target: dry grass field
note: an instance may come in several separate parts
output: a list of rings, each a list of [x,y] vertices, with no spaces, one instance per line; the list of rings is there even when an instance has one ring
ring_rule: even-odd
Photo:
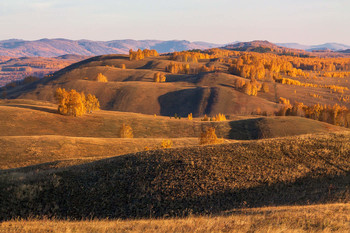
[[[65,68],[43,79],[0,90],[0,222],[0,232],[252,232],[348,232],[350,218],[350,130],[339,126],[349,126],[350,80],[348,58],[328,58],[295,56],[275,53],[271,54],[245,53],[216,49],[200,53],[171,54],[131,60],[125,55],[107,55],[90,58]],[[58,114],[54,93],[57,87],[97,95],[102,110],[76,117]],[[200,145],[200,135],[209,128],[219,139],[217,144]],[[133,138],[122,138],[122,127],[132,129]],[[282,115],[277,112],[282,107],[289,108]],[[339,77],[330,77],[332,69]],[[306,106],[319,103],[316,107]]]
[[[350,163],[350,134],[346,132],[330,134],[296,136],[277,139],[268,139],[235,143],[226,143],[218,145],[198,146],[139,152],[100,160],[84,164],[51,169],[35,167],[1,170],[0,175],[0,195],[1,219],[10,219],[20,217],[48,216],[60,219],[109,218],[124,218],[169,217],[208,214],[221,214],[237,208],[269,206],[338,203],[349,203],[350,193],[349,179]]]
[[[316,232],[350,232],[350,204],[328,204],[326,205],[294,206],[268,207],[262,208],[241,209],[229,212],[222,216],[208,216],[165,219],[120,220],[97,220],[75,221],[53,220],[13,220],[0,223],[1,232],[31,233],[54,232],[62,233],[75,232],[87,233],[94,232],[98,233],[127,232],[175,232],[246,232],[283,232],[287,233]]]

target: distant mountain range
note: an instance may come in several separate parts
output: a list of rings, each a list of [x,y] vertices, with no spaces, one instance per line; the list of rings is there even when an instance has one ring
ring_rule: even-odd
[[[28,57],[36,56],[47,57],[55,57],[67,54],[73,54],[89,56],[108,54],[124,54],[128,53],[129,49],[137,50],[138,48],[143,49],[156,49],[158,52],[163,53],[195,49],[205,49],[222,46],[222,45],[204,42],[191,42],[184,40],[173,40],[169,41],[151,40],[125,40],[101,41],[79,40],[57,39],[44,39],[33,41],[29,41],[14,39],[9,40],[0,41],[0,56],[21,57],[27,56]]]
[[[321,50],[325,50],[340,51],[350,49],[350,46],[348,45],[337,43],[328,43],[317,45],[304,45],[296,43],[276,43],[276,45],[277,45],[289,48],[307,50],[305,51]]]
[[[86,56],[92,56],[106,54],[124,54],[128,53],[129,49],[137,50],[138,48],[143,49],[156,49],[158,52],[163,53],[195,49],[207,49],[217,47],[223,47],[227,45],[233,46],[234,44],[242,42],[236,42],[224,44],[217,44],[205,42],[192,42],[184,40],[172,40],[168,41],[154,40],[124,40],[102,41],[80,40],[56,39],[42,39],[34,41],[30,41],[15,39],[0,41],[0,56],[19,57],[33,57],[37,56],[44,57],[55,57],[67,54],[74,54]],[[276,43],[275,45],[289,48],[307,50],[305,51],[320,50],[327,50],[338,51],[350,49],[350,46],[337,43],[328,43],[320,45],[305,45],[294,43]]]

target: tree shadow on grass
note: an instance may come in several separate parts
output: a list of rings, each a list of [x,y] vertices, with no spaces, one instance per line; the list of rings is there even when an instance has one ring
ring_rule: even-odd
[[[58,113],[57,109],[54,109],[46,107],[42,107],[31,105],[14,104],[10,104],[5,106],[12,107],[21,108],[34,110],[39,111],[45,112],[49,113],[58,114]]]

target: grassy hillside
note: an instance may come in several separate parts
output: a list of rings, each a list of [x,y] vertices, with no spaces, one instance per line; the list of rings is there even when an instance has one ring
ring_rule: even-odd
[[[95,217],[102,218],[156,217],[177,216],[185,216],[191,214],[220,214],[236,208],[302,204],[349,202],[350,190],[349,182],[350,168],[350,133],[345,133],[311,136],[303,136],[200,147],[192,147],[150,151],[120,156],[80,165],[45,171],[3,170],[0,174],[0,216],[2,220],[18,217],[43,216],[75,219]]]
[[[274,94],[265,94],[270,99],[249,96],[235,89],[234,84],[239,77],[222,72],[202,72],[198,74],[187,75],[183,74],[172,74],[165,71],[166,67],[173,62],[168,56],[146,58],[142,60],[130,61],[128,56],[122,55],[105,55],[86,60],[73,65],[55,73],[53,77],[46,78],[35,83],[7,90],[6,94],[7,98],[22,98],[54,102],[54,92],[56,88],[61,87],[91,93],[97,96],[103,109],[161,115],[172,115],[176,113],[183,117],[192,112],[195,116],[201,116],[205,114],[214,115],[220,113],[230,114],[234,113],[249,114],[259,108],[269,112],[275,112],[279,106],[275,103]],[[206,60],[199,63],[190,63],[191,69],[199,68],[206,65],[214,65],[219,69],[223,70],[227,69],[227,64],[215,63]],[[156,72],[165,72],[167,77],[166,83],[153,83],[153,77]],[[103,73],[109,81],[105,83],[96,82],[97,73]],[[125,63],[126,69],[118,68]],[[178,64],[187,64],[183,62],[174,62]]]
[[[191,121],[186,118],[178,119],[168,117],[154,116],[132,113],[109,111],[100,111],[77,118],[64,116],[57,114],[57,105],[29,100],[8,100],[0,102],[0,136],[22,136],[55,135],[78,137],[89,137],[118,138],[120,135],[120,128],[123,123],[129,124],[133,129],[135,138],[171,138],[198,137],[202,130],[210,126],[215,127],[218,136],[229,139],[237,139],[244,140],[276,137],[297,135],[315,133],[321,133],[346,130],[343,128],[321,122],[299,117],[272,117],[250,116],[230,116],[228,121],[214,122],[204,122],[197,118]]]
[[[136,138],[132,139],[122,138],[105,138],[83,137],[72,137],[52,135],[45,135],[41,136],[0,136],[0,146],[2,149],[0,152],[0,169],[8,169],[32,166],[27,169],[41,169],[39,170],[56,168],[91,162],[100,159],[120,155],[142,151],[147,147],[150,149],[160,149],[163,139],[159,138]],[[181,147],[198,145],[198,138],[173,138],[173,147]]]
[[[70,232],[79,232],[83,233],[98,232],[175,232],[219,232],[223,231],[228,232],[323,232],[350,232],[349,220],[350,204],[329,204],[327,205],[295,206],[271,207],[265,208],[243,209],[228,213],[224,216],[177,218],[173,219],[131,220],[100,220],[78,221],[52,221],[48,220],[12,221],[0,223],[1,228],[8,232],[35,232],[39,233],[53,231],[61,233]]]

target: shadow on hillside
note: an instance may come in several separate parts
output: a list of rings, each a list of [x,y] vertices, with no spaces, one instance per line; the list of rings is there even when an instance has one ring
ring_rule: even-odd
[[[198,215],[208,214],[213,215],[225,215],[225,212],[241,208],[247,208],[286,205],[302,205],[350,201],[349,195],[350,191],[349,183],[350,177],[350,171],[343,175],[320,177],[316,178],[311,175],[298,179],[293,182],[283,182],[272,184],[264,184],[250,188],[217,191],[210,195],[202,196],[193,196],[193,191],[187,191],[183,199],[176,196],[184,190],[180,187],[173,193],[168,190],[158,189],[152,186],[152,180],[147,180],[141,185],[132,180],[118,179],[111,177],[104,177],[103,172],[99,170],[100,177],[96,176],[96,170],[89,177],[91,178],[74,176],[74,173],[69,173],[69,180],[57,176],[53,177],[51,183],[41,189],[32,184],[30,192],[38,197],[33,200],[27,200],[21,196],[21,201],[13,197],[26,194],[14,193],[8,193],[11,188],[3,189],[0,205],[0,220],[7,220],[19,217],[26,218],[32,216],[53,217],[57,219],[83,219],[87,218],[110,219],[121,218],[125,219],[134,218],[185,217],[193,214]],[[0,187],[4,188],[5,184],[0,182]],[[21,190],[14,188],[19,192]]]
[[[192,113],[194,115],[198,114],[198,111],[201,104],[202,94],[202,88],[191,88],[193,89],[188,89],[171,92],[165,94],[159,97],[158,101],[160,105],[160,115],[167,116],[173,116],[176,114],[182,117],[187,117],[187,114]]]
[[[48,108],[44,107],[42,107],[30,105],[13,104],[9,104],[11,105],[7,105],[5,106],[14,107],[28,109],[39,111],[50,113],[54,113],[57,114],[57,110],[55,109]]]
[[[258,118],[254,119],[248,119],[244,120],[232,121],[229,123],[231,130],[230,128],[229,135],[229,139],[242,140],[251,140],[263,138],[264,134],[261,129],[259,123],[263,118]]]

